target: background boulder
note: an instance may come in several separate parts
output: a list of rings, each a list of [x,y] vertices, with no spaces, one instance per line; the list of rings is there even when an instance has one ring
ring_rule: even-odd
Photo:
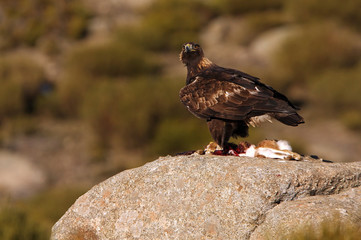
[[[11,151],[0,151],[0,199],[3,197],[8,197],[16,199],[31,196],[36,193],[43,188],[46,182],[46,176],[42,170],[36,165],[23,155],[10,152]]]

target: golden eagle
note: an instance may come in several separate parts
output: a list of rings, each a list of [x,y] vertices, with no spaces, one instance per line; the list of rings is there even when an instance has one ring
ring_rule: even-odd
[[[186,86],[180,90],[180,99],[190,112],[199,118],[206,119],[212,138],[216,141],[218,145],[225,149],[230,137],[244,137],[248,136],[248,129],[249,125],[255,126],[264,121],[269,121],[273,118],[287,125],[296,126],[304,122],[303,118],[295,111],[300,109],[296,107],[288,100],[288,98],[271,87],[261,82],[258,78],[237,70],[221,67],[213,63],[205,57],[202,49],[199,44],[191,42],[183,45],[180,55],[180,60],[187,68]]]

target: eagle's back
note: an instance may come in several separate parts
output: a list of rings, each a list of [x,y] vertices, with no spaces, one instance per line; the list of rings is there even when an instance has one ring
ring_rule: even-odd
[[[181,102],[195,115],[200,118],[211,119],[213,118],[218,119],[236,121],[249,121],[251,118],[264,115],[273,117],[288,125],[296,125],[304,121],[295,111],[297,108],[289,101],[287,97],[273,89],[273,88],[259,81],[259,78],[250,75],[237,70],[220,67],[216,65],[212,66],[201,71],[192,78],[186,86],[181,89],[180,94]],[[282,115],[282,120],[278,119],[278,115]],[[292,115],[290,120],[287,116]]]
[[[228,81],[239,85],[244,87],[248,89],[252,89],[256,87],[258,88],[262,88],[262,93],[267,93],[267,95],[271,95],[275,98],[277,98],[287,102],[293,109],[299,110],[299,108],[293,105],[291,101],[287,97],[281,93],[277,91],[270,86],[261,82],[259,78],[248,74],[244,72],[237,70],[229,68],[225,68],[215,65],[210,68],[198,74],[201,76],[204,75],[208,75],[208,77],[215,76],[218,80],[223,81]]]

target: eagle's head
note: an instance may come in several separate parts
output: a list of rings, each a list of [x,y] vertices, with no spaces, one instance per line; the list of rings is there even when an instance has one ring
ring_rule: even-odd
[[[181,53],[180,54],[180,60],[186,65],[193,64],[191,63],[196,64],[200,62],[204,56],[203,50],[202,49],[199,44],[191,42],[183,44]]]

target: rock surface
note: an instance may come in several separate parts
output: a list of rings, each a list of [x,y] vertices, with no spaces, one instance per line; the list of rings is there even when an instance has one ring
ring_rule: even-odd
[[[322,227],[322,224],[332,224],[331,219],[344,226],[353,226],[361,228],[361,187],[356,188],[352,188],[342,193],[326,196],[316,196],[308,197],[292,201],[285,202],[275,207],[267,213],[265,220],[252,234],[250,239],[254,240],[261,239],[276,239],[281,235],[286,236],[295,232],[302,231],[302,228],[316,226],[315,230],[315,234],[322,234],[316,230],[320,230],[323,228],[316,229],[318,225]]]
[[[164,157],[138,168],[122,172],[97,185],[78,199],[75,203],[52,228],[52,240],[93,239],[254,239],[262,239],[264,230],[277,231],[277,221],[293,226],[299,223],[297,219],[291,224],[291,218],[304,218],[303,214],[312,216],[327,215],[324,209],[332,208],[342,213],[349,213],[360,209],[360,198],[361,174],[361,162],[342,163],[301,162],[256,158],[211,156],[190,156]],[[341,215],[349,221],[354,221],[359,215],[355,213]]]

